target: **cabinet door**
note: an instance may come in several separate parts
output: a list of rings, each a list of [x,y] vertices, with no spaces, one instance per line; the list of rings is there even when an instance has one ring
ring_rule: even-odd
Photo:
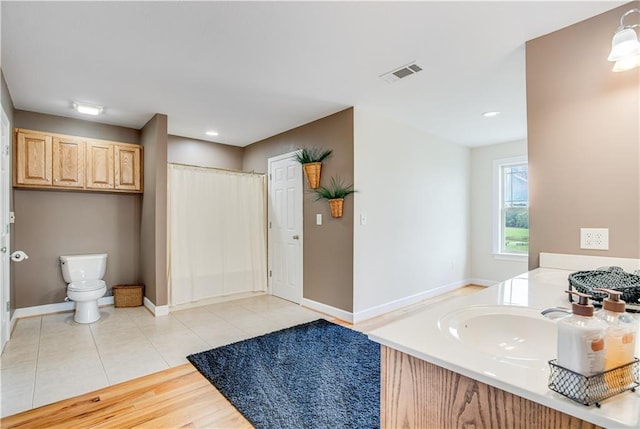
[[[115,189],[135,191],[141,191],[141,151],[139,146],[125,145],[120,145],[116,144],[114,147],[115,151]]]
[[[34,133],[19,131],[16,136],[15,159],[16,163],[15,185],[29,185],[50,186],[52,183],[52,137],[44,134]]]
[[[85,144],[82,140],[78,139],[58,137],[53,137],[53,186],[83,188],[85,180]]]
[[[109,143],[94,142],[90,141],[86,143],[86,189],[114,189],[114,145]]]

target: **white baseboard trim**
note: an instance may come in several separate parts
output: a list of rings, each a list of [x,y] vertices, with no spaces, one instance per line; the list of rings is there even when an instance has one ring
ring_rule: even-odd
[[[468,284],[470,284],[488,287],[499,283],[501,282],[491,280],[472,278],[474,279],[469,279]]]
[[[408,306],[432,297],[460,288],[469,284],[470,280],[466,279],[432,289],[413,295],[402,298],[364,310],[354,313],[353,318],[353,323],[357,323],[401,308]]]
[[[337,318],[346,322],[353,323],[353,313],[340,309],[321,303],[311,300],[303,298],[301,305],[311,309]]]
[[[17,319],[27,317],[41,316],[44,315],[75,310],[75,304],[72,300],[67,302],[58,303],[22,308],[16,309],[14,312],[13,319]],[[98,305],[103,306],[114,305],[114,300],[113,296],[106,296],[98,299]]]
[[[165,316],[169,314],[169,305],[157,306],[150,301],[147,297],[144,297],[143,302],[144,302],[144,306],[156,317],[163,316]]]

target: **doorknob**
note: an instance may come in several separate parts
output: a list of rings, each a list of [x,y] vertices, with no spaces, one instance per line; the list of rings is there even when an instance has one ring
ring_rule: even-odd
[[[292,238],[295,240],[299,240],[299,235],[294,235]]]

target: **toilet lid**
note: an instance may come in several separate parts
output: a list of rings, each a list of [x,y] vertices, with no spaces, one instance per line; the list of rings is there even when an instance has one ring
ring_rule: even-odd
[[[68,290],[73,291],[90,291],[97,290],[101,288],[106,287],[106,283],[102,280],[86,280],[84,281],[73,282],[68,285]]]

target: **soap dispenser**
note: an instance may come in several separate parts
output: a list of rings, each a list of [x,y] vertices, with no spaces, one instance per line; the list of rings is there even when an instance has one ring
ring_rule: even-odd
[[[586,376],[590,376],[604,371],[605,365],[605,347],[607,323],[598,318],[594,318],[594,307],[589,302],[590,295],[583,294],[575,291],[564,291],[578,297],[578,301],[572,303],[572,315],[559,320],[557,324],[558,329],[557,344],[557,365]]]
[[[619,367],[634,361],[634,355],[636,347],[637,320],[632,315],[625,312],[625,303],[621,298],[622,292],[608,289],[595,289],[607,293],[608,297],[603,300],[603,308],[596,313],[595,317],[605,321],[608,326],[606,336],[606,341],[607,347],[605,361],[605,369],[607,370]]]

